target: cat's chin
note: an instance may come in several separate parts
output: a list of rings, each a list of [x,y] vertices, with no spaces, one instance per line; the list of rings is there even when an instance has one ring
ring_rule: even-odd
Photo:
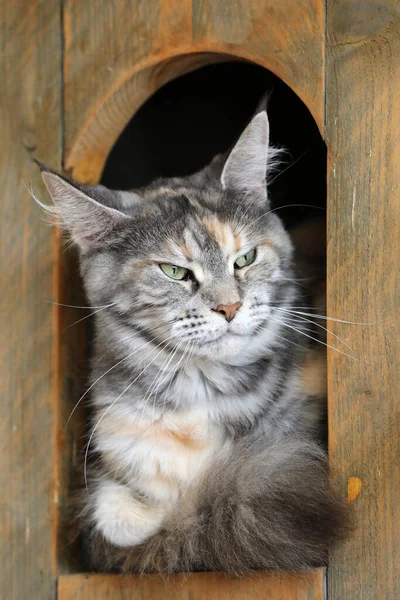
[[[221,359],[233,357],[244,350],[248,344],[249,340],[249,335],[240,335],[227,332],[217,339],[205,342],[196,349],[196,355],[203,357],[217,359]]]

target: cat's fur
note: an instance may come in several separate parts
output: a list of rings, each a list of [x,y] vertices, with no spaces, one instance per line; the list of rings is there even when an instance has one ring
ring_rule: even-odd
[[[242,572],[250,568],[302,569],[326,563],[329,545],[341,535],[343,520],[342,504],[330,490],[326,457],[316,438],[323,407],[319,391],[309,389],[303,380],[319,370],[307,351],[307,338],[300,334],[305,322],[294,322],[285,310],[302,302],[294,276],[292,243],[278,216],[269,210],[266,181],[277,152],[269,146],[269,127],[265,110],[256,115],[226,160],[222,156],[205,169],[190,177],[161,180],[135,192],[113,192],[100,186],[89,187],[69,182],[43,166],[43,178],[55,205],[46,210],[57,214],[81,252],[81,269],[90,305],[97,307],[92,382],[93,426],[89,450],[96,458],[90,472],[82,516],[85,540],[93,568],[104,570],[139,571],[213,569]],[[158,264],[169,263],[189,268],[195,278],[176,282],[163,273]],[[256,247],[256,262],[235,272],[235,259]],[[242,303],[233,320],[228,322],[216,307]]]

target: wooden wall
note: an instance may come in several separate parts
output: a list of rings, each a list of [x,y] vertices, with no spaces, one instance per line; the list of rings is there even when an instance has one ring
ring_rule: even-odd
[[[375,322],[375,325],[336,325],[332,329],[349,343],[359,360],[354,362],[334,353],[329,353],[329,435],[332,460],[343,489],[353,502],[358,526],[351,539],[331,556],[328,585],[328,600],[360,599],[365,600],[394,600],[400,597],[400,338],[400,98],[398,91],[400,76],[400,7],[397,1],[376,2],[335,0],[328,3],[327,26],[328,30],[325,127],[329,153],[328,200],[328,310],[332,316],[352,321]]]
[[[30,183],[38,194],[44,196],[37,172],[29,157],[35,153],[56,168],[61,168],[62,146],[62,91],[60,11],[57,3],[33,0],[28,5],[23,2],[3,2],[1,6],[0,37],[1,48],[0,57],[1,81],[0,110],[1,126],[0,159],[1,221],[0,225],[1,263],[0,387],[1,391],[0,452],[0,597],[6,599],[46,599],[54,597],[56,567],[55,548],[56,490],[53,484],[56,474],[55,439],[59,382],[57,313],[50,303],[57,297],[58,275],[55,268],[59,251],[58,234],[44,223],[41,213],[26,191],[25,185]]]
[[[35,155],[56,169],[64,168],[86,183],[98,180],[108,152],[126,123],[145,99],[163,83],[202,64],[235,56],[257,62],[281,76],[308,106],[327,141],[329,153],[328,210],[329,313],[345,320],[386,322],[367,327],[332,323],[332,330],[352,345],[361,360],[351,361],[329,351],[329,406],[330,448],[337,480],[354,505],[359,526],[349,541],[331,557],[328,578],[328,600],[393,600],[400,596],[399,398],[399,244],[400,102],[397,88],[400,74],[400,10],[395,0],[329,0],[326,13],[324,0],[214,0],[123,0],[113,3],[102,0],[29,1],[2,0],[0,28],[2,89],[0,108],[2,130],[0,171],[2,195],[1,246],[2,307],[1,345],[0,502],[0,596],[11,600],[55,598],[57,575],[59,599],[86,598],[246,598],[323,599],[323,579],[320,570],[303,579],[262,575],[243,583],[207,574],[174,577],[169,584],[153,579],[59,575],[73,564],[66,556],[67,540],[60,535],[59,522],[82,425],[77,419],[67,434],[63,428],[73,401],[79,397],[85,351],[84,329],[66,329],[83,314],[66,311],[50,302],[82,304],[74,256],[61,251],[60,235],[44,223],[42,215],[23,187],[30,181],[39,197],[46,197],[29,156]]]

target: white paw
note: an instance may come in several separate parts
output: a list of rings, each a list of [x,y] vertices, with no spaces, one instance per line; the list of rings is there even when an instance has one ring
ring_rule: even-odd
[[[117,546],[126,547],[137,545],[152,536],[159,528],[165,515],[165,510],[158,506],[147,505],[134,498],[130,489],[124,485],[111,481],[105,481],[99,484],[93,497],[93,516],[96,529],[101,532],[108,541]]]

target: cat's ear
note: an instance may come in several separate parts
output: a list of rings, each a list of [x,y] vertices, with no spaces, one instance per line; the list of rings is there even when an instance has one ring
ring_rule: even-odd
[[[269,124],[266,111],[262,110],[263,111],[256,114],[241,136],[231,152],[224,166],[221,177],[221,182],[223,189],[233,190],[239,192],[254,191],[260,196],[260,200],[266,200],[267,196],[266,183],[269,140]]]
[[[117,193],[100,186],[80,186],[72,183],[40,164],[42,172],[42,178],[53,201],[54,206],[46,206],[40,203],[44,210],[56,218],[64,226],[69,230],[72,240],[84,251],[100,246],[107,242],[112,232],[125,221],[131,218],[112,206],[118,202]]]

